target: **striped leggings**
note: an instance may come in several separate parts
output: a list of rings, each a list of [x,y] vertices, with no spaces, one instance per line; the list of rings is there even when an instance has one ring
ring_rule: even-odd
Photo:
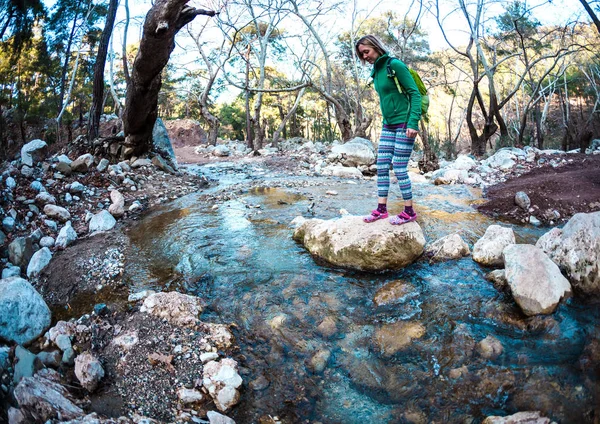
[[[403,200],[407,201],[412,199],[412,189],[410,180],[408,176],[407,169],[408,161],[410,157],[415,139],[406,137],[406,128],[389,129],[384,127],[382,130],[379,143],[377,161],[377,182],[378,196],[384,198],[388,197],[390,182],[389,171],[391,162],[398,181]]]

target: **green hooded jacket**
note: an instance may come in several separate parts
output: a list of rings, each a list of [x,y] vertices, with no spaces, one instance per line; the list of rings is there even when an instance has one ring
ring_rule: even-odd
[[[406,65],[401,61],[395,58],[391,60],[391,67],[395,72],[397,78],[404,92],[403,95],[399,92],[393,77],[388,77],[386,66],[389,56],[387,53],[378,58],[374,63],[371,75],[373,79],[375,89],[379,95],[381,111],[383,116],[383,124],[387,124],[392,125],[397,124],[406,123],[408,128],[419,130],[419,121],[421,117],[421,95],[411,74]]]

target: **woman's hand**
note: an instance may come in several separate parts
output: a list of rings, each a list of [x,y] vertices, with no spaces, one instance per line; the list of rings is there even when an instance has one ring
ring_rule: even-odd
[[[410,128],[407,128],[406,132],[406,136],[409,138],[414,138],[418,135],[418,131]]]

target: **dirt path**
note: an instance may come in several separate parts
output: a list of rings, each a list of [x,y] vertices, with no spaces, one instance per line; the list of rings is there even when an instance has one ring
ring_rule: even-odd
[[[565,156],[567,163],[557,168],[548,165],[536,168],[527,173],[491,187],[486,191],[485,196],[490,201],[479,206],[478,211],[499,218],[505,218],[514,222],[523,222],[528,220],[529,216],[533,215],[543,223],[547,225],[555,225],[566,221],[575,214],[581,212],[585,213],[600,211],[600,155],[594,155],[571,154]],[[515,194],[520,191],[525,192],[531,200],[531,212],[523,210],[515,204]]]

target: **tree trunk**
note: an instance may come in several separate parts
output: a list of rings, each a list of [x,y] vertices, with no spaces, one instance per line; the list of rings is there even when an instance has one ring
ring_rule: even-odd
[[[77,22],[78,14],[79,10],[77,8],[75,15],[73,19],[73,24],[68,40],[65,55],[65,59],[62,70],[61,75],[60,87],[59,102],[59,107],[63,108],[62,107],[64,100],[65,91],[66,87],[66,79],[68,68],[71,50],[72,44],[75,34],[77,26]]]
[[[286,116],[284,116],[279,126],[276,130],[273,135],[273,145],[277,147],[282,130],[285,138],[286,137],[285,132],[285,126],[289,119],[293,116],[295,116],[296,111],[300,102],[300,100],[303,95],[305,91],[305,88],[302,88],[299,92],[297,96],[294,104],[291,109]],[[283,111],[280,105],[280,112],[283,116]]]
[[[108,12],[106,19],[106,23],[100,41],[94,69],[94,78],[92,103],[88,125],[88,139],[92,140],[98,137],[99,133],[99,124],[103,108],[104,96],[104,72],[110,39],[112,34],[115,19],[118,6],[118,0],[110,0]]]
[[[431,147],[429,140],[428,131],[421,119],[420,125],[421,133],[420,135],[423,146],[423,155],[422,159],[418,162],[420,170],[424,172],[428,172],[433,171],[439,169],[439,163],[438,158],[436,154]]]
[[[189,0],[158,0],[147,14],[144,24],[143,33],[138,52],[131,71],[130,82],[127,89],[126,103],[123,115],[124,132],[126,137],[123,157],[139,156],[150,150],[152,139],[152,131],[157,118],[158,110],[158,95],[161,85],[161,72],[166,65],[175,46],[174,39],[179,30],[199,15],[215,16],[215,12],[191,7],[186,5]]]

